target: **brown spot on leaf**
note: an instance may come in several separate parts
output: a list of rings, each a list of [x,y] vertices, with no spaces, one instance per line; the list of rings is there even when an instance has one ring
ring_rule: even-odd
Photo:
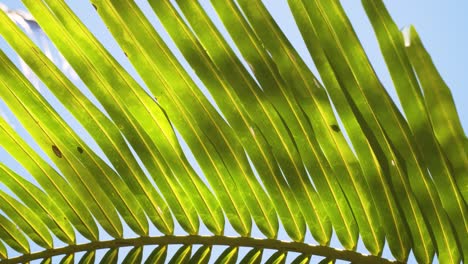
[[[97,8],[95,4],[92,4],[92,6],[93,6],[96,11],[97,9]]]
[[[80,154],[83,153],[83,149],[79,146],[78,145],[77,150]]]
[[[61,152],[57,146],[53,145],[52,144],[52,149],[54,153],[57,157],[62,158],[63,156]]]
[[[335,132],[340,132],[340,129],[338,125],[336,125],[334,124],[330,126]]]

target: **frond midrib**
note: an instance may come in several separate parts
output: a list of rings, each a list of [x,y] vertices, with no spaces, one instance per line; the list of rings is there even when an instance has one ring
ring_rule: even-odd
[[[167,235],[165,236],[126,238],[102,241],[98,241],[74,245],[69,245],[64,247],[49,249],[3,260],[0,260],[0,264],[26,263],[34,260],[50,258],[56,256],[73,254],[79,252],[84,252],[102,249],[109,249],[125,247],[134,247],[154,245],[194,245],[217,246],[245,247],[276,250],[286,252],[293,252],[308,255],[314,255],[348,261],[352,263],[393,264],[404,263],[397,261],[393,261],[377,256],[362,254],[358,252],[338,249],[330,247],[297,242],[293,242],[271,239],[263,239],[248,237],[207,236],[192,235],[184,236],[177,236]]]

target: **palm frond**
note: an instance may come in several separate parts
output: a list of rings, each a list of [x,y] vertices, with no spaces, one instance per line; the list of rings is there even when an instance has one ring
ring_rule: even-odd
[[[435,68],[414,27],[399,31],[381,0],[363,0],[362,4],[372,25],[399,98],[400,109],[379,80],[339,0],[287,0],[289,7],[303,40],[320,76],[315,76],[261,0],[214,1],[209,5],[195,1],[167,1],[149,0],[144,8],[132,0],[91,0],[84,8],[95,10],[116,42],[121,56],[111,53],[63,0],[22,0],[32,16],[0,7],[0,33],[21,60],[21,70],[9,51],[0,51],[0,98],[13,119],[0,118],[0,143],[7,154],[0,156],[0,263],[18,263],[40,260],[44,263],[95,263],[209,263],[309,263],[314,256],[321,256],[320,263],[334,263],[337,259],[357,263],[404,263],[412,252],[419,263],[432,263],[435,253],[440,263],[460,263],[468,253],[467,173],[468,169],[467,141],[450,91]],[[50,49],[41,49],[33,39],[29,25],[46,34],[77,77],[72,77],[52,60]],[[393,257],[381,256],[386,242]],[[361,239],[370,255],[357,251]],[[335,233],[344,251],[333,239]],[[161,26],[154,22],[155,14]]]

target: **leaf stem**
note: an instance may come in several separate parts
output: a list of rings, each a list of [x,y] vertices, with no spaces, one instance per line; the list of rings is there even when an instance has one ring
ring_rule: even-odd
[[[0,264],[25,263],[38,259],[49,258],[55,256],[72,254],[77,252],[125,247],[147,246],[148,245],[166,245],[179,244],[186,245],[199,244],[209,246],[213,246],[220,245],[225,246],[244,247],[268,249],[283,251],[295,252],[308,255],[317,255],[335,259],[345,260],[354,263],[403,263],[396,261],[392,261],[378,256],[366,255],[353,251],[336,249],[331,247],[295,242],[291,242],[271,239],[261,239],[246,237],[208,236],[191,235],[187,236],[168,236],[148,237],[128,238],[103,241],[90,242],[85,244],[71,245],[64,247],[51,249],[47,249],[43,251],[23,255],[9,259],[1,260]]]

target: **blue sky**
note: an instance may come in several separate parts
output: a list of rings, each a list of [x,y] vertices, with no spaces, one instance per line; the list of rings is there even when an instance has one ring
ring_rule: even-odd
[[[468,9],[468,1],[455,0],[441,1],[429,1],[415,0],[409,1],[399,0],[385,1],[391,14],[400,28],[410,24],[415,25],[426,47],[432,56],[433,60],[447,84],[451,89],[464,130],[468,132],[468,91],[467,87],[468,81],[468,28],[468,17],[466,13]],[[349,15],[358,35],[370,58],[377,73],[390,94],[396,98],[396,94],[393,90],[392,84],[371,27],[358,0],[345,0],[341,1]],[[66,1],[74,8],[88,26],[92,26],[92,30],[118,58],[123,63],[129,66],[122,53],[117,47],[101,22],[97,19],[91,6],[83,0]],[[294,24],[293,20],[286,8],[285,0],[266,0],[270,10],[283,28],[295,47],[299,50],[301,54],[306,54],[307,51]],[[11,9],[23,8],[19,0],[0,0]],[[311,61],[306,59],[307,63],[313,68]],[[4,44],[0,41],[0,48],[4,49]],[[0,162],[4,158],[0,154]]]

